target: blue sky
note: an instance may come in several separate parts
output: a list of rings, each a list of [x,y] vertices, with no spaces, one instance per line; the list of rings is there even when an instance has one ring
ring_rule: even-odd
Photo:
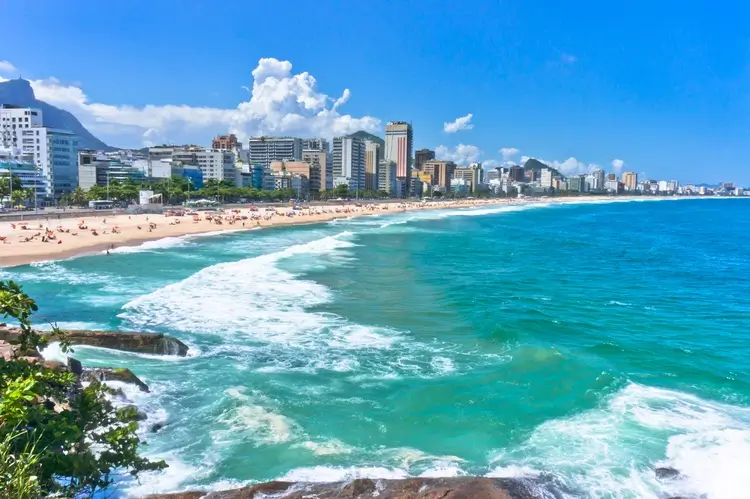
[[[369,2],[320,1],[262,2],[196,2],[158,1],[107,2],[78,0],[65,8],[51,8],[47,2],[4,2],[0,7],[4,21],[0,60],[0,76],[29,78],[39,97],[75,113],[95,133],[112,145],[134,147],[165,141],[208,144],[214,134],[231,130],[247,136],[259,133],[335,135],[364,127],[380,132],[389,119],[413,122],[416,148],[439,148],[443,156],[461,161],[476,159],[493,164],[529,156],[555,163],[567,171],[584,171],[595,163],[611,171],[613,159],[623,160],[623,169],[647,173],[650,178],[675,178],[683,182],[735,180],[750,186],[750,3],[746,2],[632,2],[473,1]],[[471,113],[466,128],[448,134],[443,125]]]

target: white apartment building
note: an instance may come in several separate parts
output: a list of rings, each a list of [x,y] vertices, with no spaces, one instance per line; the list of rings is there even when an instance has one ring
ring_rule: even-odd
[[[349,191],[356,191],[365,189],[365,142],[361,139],[350,137],[338,137],[333,139],[333,182],[334,186],[345,184],[349,186]]]
[[[171,159],[173,162],[177,161],[187,164],[197,165],[203,174],[204,180],[212,179],[219,180],[230,180],[233,184],[237,181],[235,164],[236,160],[235,153],[231,151],[210,149],[194,148],[188,149],[173,149],[171,153]],[[164,162],[167,156],[159,151],[157,155],[158,161],[151,160],[151,170],[159,166],[159,162]]]
[[[542,188],[549,189],[553,187],[553,181],[552,170],[544,167],[541,171],[540,185]]]
[[[272,161],[298,160],[302,159],[303,140],[299,138],[287,137],[251,137],[248,141],[248,160],[250,164],[258,164],[265,168],[269,168]]]
[[[70,131],[55,129],[43,126],[43,118],[41,110],[30,108],[19,108],[3,106],[0,109],[0,146],[17,150],[19,153],[33,158],[33,162],[41,171],[46,183],[45,190],[47,199],[58,199],[62,196],[71,192],[78,184],[78,137]]]
[[[601,191],[605,189],[605,173],[603,169],[599,168],[594,168],[591,173],[592,179],[590,191]]]

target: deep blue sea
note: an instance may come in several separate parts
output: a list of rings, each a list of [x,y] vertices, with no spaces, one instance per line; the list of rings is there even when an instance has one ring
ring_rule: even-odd
[[[65,327],[167,332],[191,346],[185,358],[141,355],[79,347],[74,354],[87,365],[129,367],[152,387],[151,395],[127,388],[127,396],[149,413],[142,433],[146,455],[167,460],[170,469],[120,486],[119,495],[136,497],[155,492],[217,488],[273,479],[329,481],[356,476],[382,477],[479,475],[500,476],[546,476],[562,497],[659,499],[680,494],[718,499],[747,498],[750,490],[750,279],[750,200],[710,199],[487,207],[362,217],[321,224],[162,240],[101,255],[0,270],[0,278],[17,280],[40,304],[39,316]],[[654,475],[655,466],[674,466],[686,476],[678,482],[659,482]],[[167,423],[157,434],[146,430],[154,421]],[[60,356],[54,344],[45,354]]]

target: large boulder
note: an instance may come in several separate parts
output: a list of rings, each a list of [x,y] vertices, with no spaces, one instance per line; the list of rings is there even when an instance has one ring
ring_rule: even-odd
[[[185,356],[188,351],[188,347],[178,339],[159,333],[77,330],[65,330],[66,338],[74,345],[84,345],[140,353],[163,355],[174,355]],[[13,344],[19,341],[21,330],[16,327],[0,323],[0,341],[5,341]],[[38,331],[42,335],[48,335],[48,332]]]
[[[136,385],[141,391],[150,392],[149,387],[141,380],[129,369],[125,368],[84,368],[80,378],[82,382],[90,382],[94,381],[98,382],[117,381]]]

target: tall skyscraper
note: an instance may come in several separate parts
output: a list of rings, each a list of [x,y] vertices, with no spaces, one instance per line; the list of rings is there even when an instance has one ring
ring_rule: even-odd
[[[511,181],[518,182],[524,182],[524,169],[522,166],[514,165],[510,167],[509,173],[509,177]]]
[[[365,143],[365,176],[364,189],[369,190],[378,190],[378,168],[382,152],[380,146],[377,142],[366,140]]]
[[[625,190],[631,191],[635,191],[637,189],[638,181],[637,177],[637,173],[633,172],[622,172],[622,182],[624,185]]]
[[[405,122],[397,121],[386,124],[386,141],[384,158],[388,160],[396,163],[396,173],[397,181],[401,183],[400,195],[406,195],[409,191],[409,183],[411,179],[410,170],[410,164],[413,148],[413,133],[411,125]]]
[[[540,187],[545,188],[553,188],[553,181],[552,170],[544,167],[541,171]]]
[[[426,162],[435,159],[435,151],[428,149],[421,149],[416,151],[415,152],[415,160],[414,167],[418,170],[422,170],[422,165]]]
[[[290,137],[251,137],[248,142],[249,145],[248,150],[249,163],[261,165],[265,169],[269,168],[272,161],[296,160],[301,160],[302,146],[302,139]]]
[[[333,176],[334,186],[344,184],[348,185],[350,191],[354,191],[363,190],[365,185],[365,143],[362,139],[351,137],[337,137],[333,139]]]
[[[603,169],[599,168],[594,168],[592,172],[593,179],[592,186],[592,191],[601,191],[605,189],[605,173]]]

